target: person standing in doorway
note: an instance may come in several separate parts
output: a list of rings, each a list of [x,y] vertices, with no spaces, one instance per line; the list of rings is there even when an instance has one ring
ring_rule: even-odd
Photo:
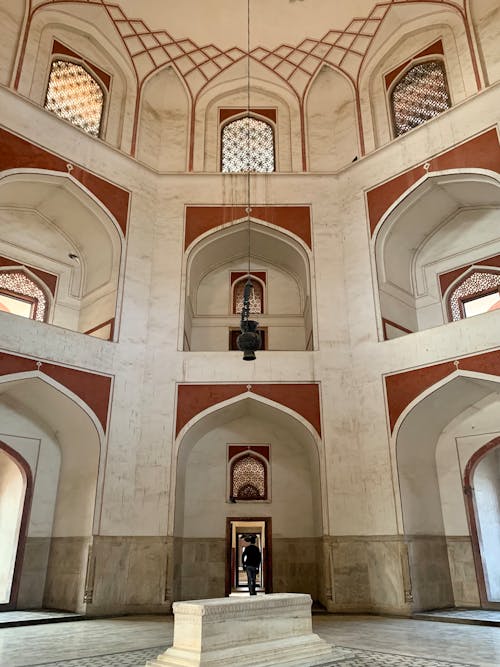
[[[248,586],[250,595],[256,595],[256,578],[261,562],[261,553],[259,549],[255,544],[256,540],[255,536],[251,535],[245,540],[249,545],[243,550],[242,559],[243,568],[247,574]]]

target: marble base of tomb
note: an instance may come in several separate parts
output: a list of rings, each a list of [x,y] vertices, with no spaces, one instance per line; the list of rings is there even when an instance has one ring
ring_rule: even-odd
[[[242,598],[225,598],[179,602],[173,604],[175,618],[173,645],[156,659],[147,663],[148,667],[316,667],[333,665],[336,661],[349,657],[350,651],[330,645],[312,632],[311,597],[305,594],[271,594],[271,595]]]

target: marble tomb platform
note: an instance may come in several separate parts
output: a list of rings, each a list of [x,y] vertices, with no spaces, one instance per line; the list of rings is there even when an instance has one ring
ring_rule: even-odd
[[[312,632],[311,597],[306,594],[272,594],[245,598],[223,598],[177,602],[173,604],[174,618],[174,644],[155,660],[147,662],[147,667],[314,667],[331,665],[350,656],[350,651],[332,646]]]

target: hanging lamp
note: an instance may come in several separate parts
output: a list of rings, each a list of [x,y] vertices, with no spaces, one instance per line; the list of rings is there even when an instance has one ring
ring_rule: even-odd
[[[261,348],[262,342],[260,333],[257,329],[259,324],[257,321],[250,319],[250,300],[254,289],[251,277],[250,267],[251,259],[251,222],[250,215],[251,211],[250,192],[250,81],[250,0],[247,0],[247,110],[247,163],[246,167],[247,175],[247,206],[246,211],[247,215],[248,237],[248,277],[244,287],[243,302],[241,313],[240,327],[241,333],[237,338],[237,346],[239,350],[243,352],[243,360],[248,361],[252,361],[256,359],[255,352]]]

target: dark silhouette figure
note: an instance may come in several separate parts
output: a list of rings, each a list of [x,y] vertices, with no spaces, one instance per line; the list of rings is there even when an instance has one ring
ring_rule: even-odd
[[[256,578],[261,562],[261,553],[259,549],[255,544],[256,540],[255,536],[250,536],[245,541],[250,544],[243,550],[242,559],[243,568],[247,574],[248,586],[250,595],[256,595]]]

